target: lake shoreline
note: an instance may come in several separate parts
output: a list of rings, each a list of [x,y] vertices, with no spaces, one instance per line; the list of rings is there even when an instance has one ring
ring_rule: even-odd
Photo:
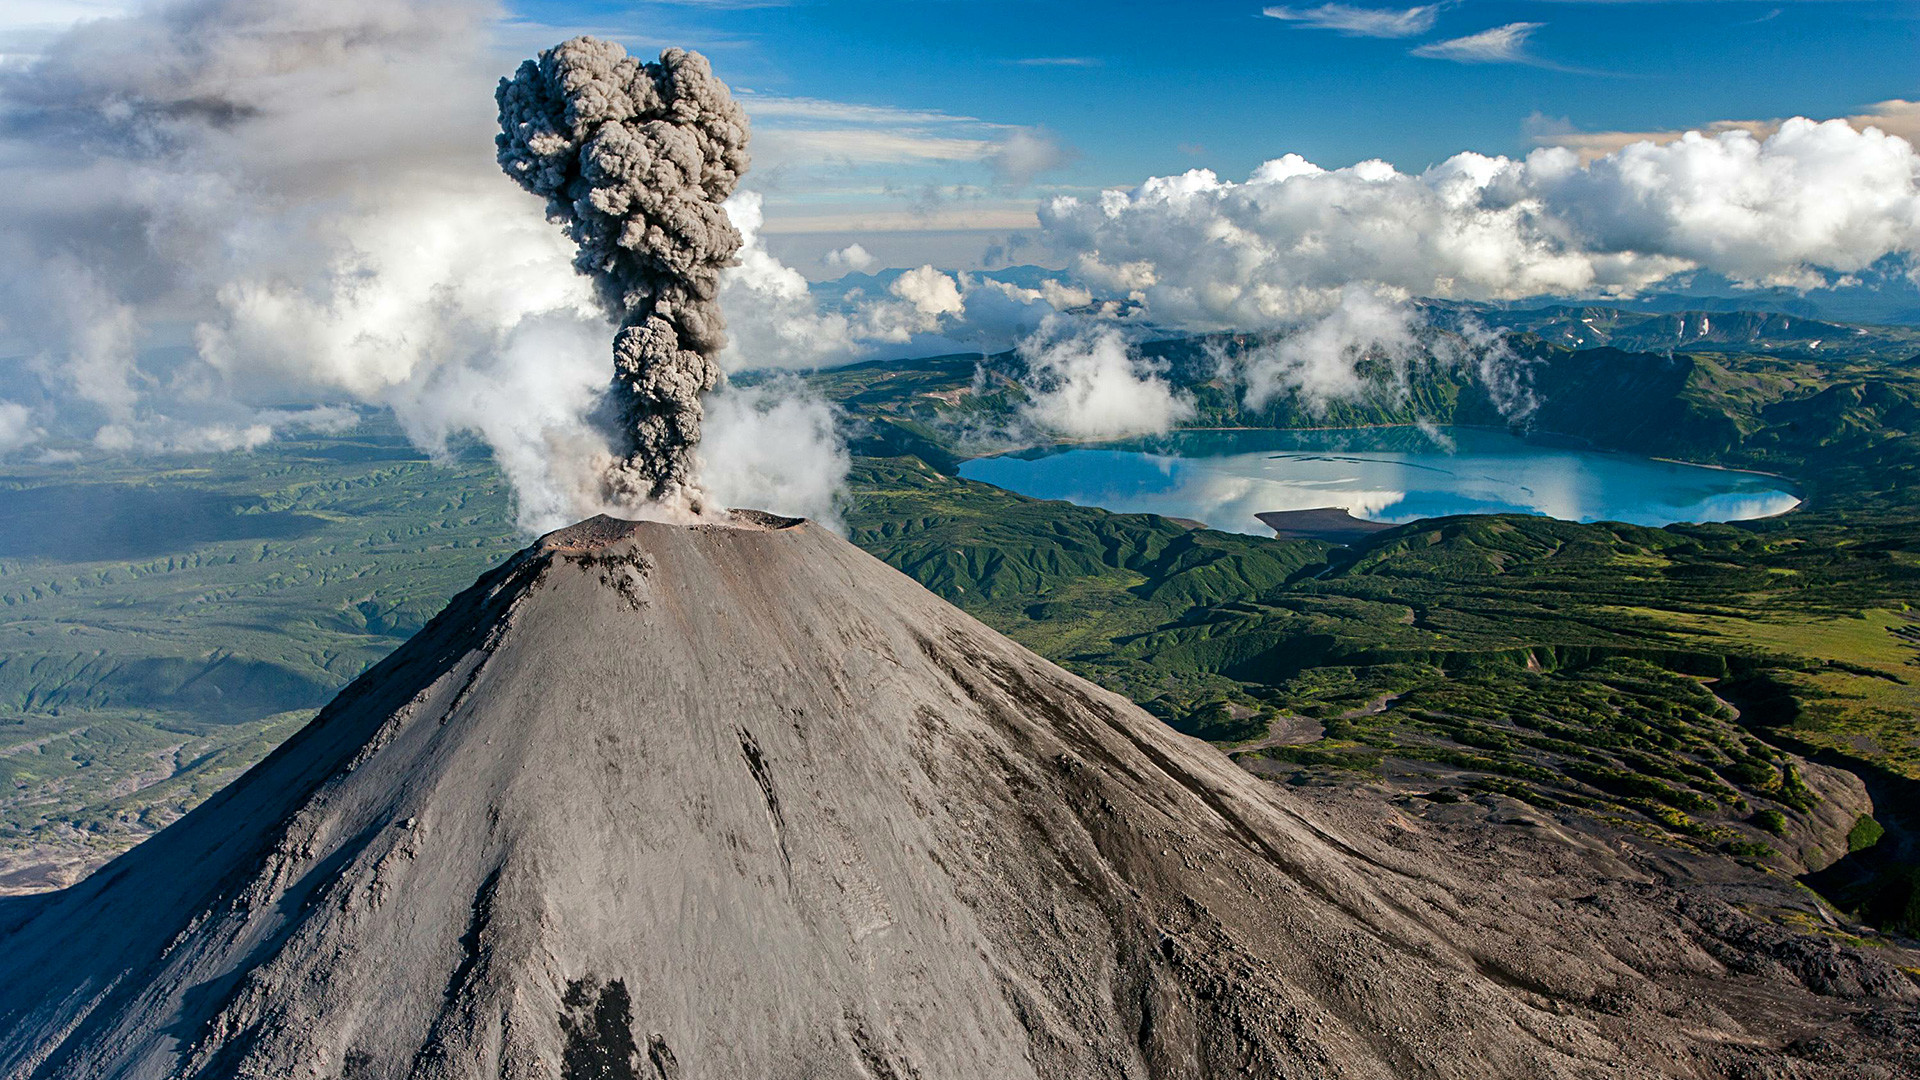
[[[1806,509],[1808,496],[1795,478],[1777,473],[1597,447],[1590,440],[1548,432],[1515,433],[1504,428],[1461,424],[1439,429],[1412,423],[1281,428],[1240,425],[1180,428],[1162,435],[1109,439],[1065,439],[979,453],[960,462],[959,475],[1037,498],[1062,500],[1119,513],[1151,513],[1226,522],[1225,531],[1257,535],[1245,518],[1273,528],[1265,515],[1304,523],[1342,503],[1357,508],[1350,519],[1389,528],[1417,520],[1468,515],[1529,514],[1576,522],[1618,522],[1648,527],[1769,520]],[[1258,465],[1259,458],[1298,458],[1305,468]],[[1213,476],[1202,497],[1197,469]],[[1697,468],[1726,476],[1723,482],[1690,471]],[[1219,484],[1236,482],[1241,487],[1224,497]],[[1315,521],[1308,533],[1331,525]],[[1047,462],[1063,455],[1072,463]]]
[[[995,458],[1048,447],[1095,447],[1152,438],[1168,437],[1189,433],[1222,432],[1284,432],[1379,431],[1421,429],[1422,425],[1415,423],[1309,426],[1280,428],[1242,425],[1181,427],[1162,433],[1104,438],[1060,438],[1045,442],[1025,443],[982,453],[955,455],[959,463]],[[1584,437],[1559,432],[1545,431],[1517,434],[1506,428],[1473,424],[1456,423],[1435,426],[1441,428],[1506,434],[1527,442],[1540,437],[1565,440],[1578,446],[1559,447],[1563,449],[1580,449],[1599,454],[1614,454],[1643,460],[1766,477],[1792,485],[1792,493],[1806,505],[1801,483],[1791,475],[1754,468],[1745,468],[1708,462],[1639,453],[1602,446]]]

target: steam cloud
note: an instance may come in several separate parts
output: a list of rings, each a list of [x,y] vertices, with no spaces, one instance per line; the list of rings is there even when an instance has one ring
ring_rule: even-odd
[[[732,263],[743,241],[723,207],[747,166],[747,118],[701,54],[668,48],[656,63],[641,63],[616,44],[582,35],[527,61],[496,92],[502,133],[497,139],[499,165],[527,190],[546,199],[549,219],[564,223],[578,250],[574,266],[593,281],[600,303],[620,325],[614,344],[613,402],[618,413],[624,458],[606,472],[607,498],[618,505],[643,501],[700,504],[693,469],[702,420],[701,398],[720,379],[719,355],[727,343],[718,298],[721,272]]]
[[[791,375],[750,388],[726,383],[709,398],[708,432],[699,449],[702,482],[717,505],[746,507],[779,506],[781,511],[838,527],[843,482],[851,463],[835,410]]]
[[[0,455],[73,460],[72,439],[112,454],[245,451],[288,433],[355,422],[359,405],[389,409],[412,441],[436,455],[469,434],[483,439],[512,485],[519,525],[532,533],[610,509],[607,468],[629,451],[608,413],[608,306],[573,264],[579,247],[501,172],[493,142],[501,127],[491,95],[503,69],[497,9],[479,0],[161,0],[124,17],[89,20],[50,42],[39,56],[0,69],[0,258],[19,272],[0,276]],[[810,366],[852,355],[843,320],[814,310],[803,281],[760,248],[746,248],[719,281],[741,347],[721,358],[728,366]],[[813,427],[757,424],[701,454],[703,473],[723,477],[752,471],[728,457],[831,464],[831,444],[768,455],[752,439],[812,435]],[[769,486],[749,504],[782,513],[806,513],[802,486]],[[757,200],[739,191],[726,213],[758,226]]]

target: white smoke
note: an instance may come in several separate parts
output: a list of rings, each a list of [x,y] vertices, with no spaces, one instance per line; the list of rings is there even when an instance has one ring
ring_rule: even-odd
[[[481,433],[515,482],[523,524],[542,526],[577,511],[556,446],[579,458],[603,453],[582,418],[605,381],[606,324],[570,263],[570,243],[494,166],[492,90],[500,67],[487,53],[488,4],[453,1],[186,0],[78,25],[31,62],[0,73],[0,214],[7,222],[1,255],[36,272],[9,274],[0,286],[0,318],[58,414],[39,419],[111,451],[243,450],[342,410],[289,412],[267,404],[290,401],[389,405],[416,441],[436,449],[458,430]],[[191,343],[190,356],[161,373],[145,367],[144,349],[168,340]],[[600,340],[590,383],[579,350],[589,332]]]
[[[16,451],[56,433],[124,453],[254,448],[305,423],[284,402],[390,406],[412,439],[437,452],[463,431],[486,440],[515,487],[522,524],[536,530],[604,507],[582,475],[605,467],[611,449],[589,420],[606,386],[606,323],[588,280],[574,272],[570,241],[494,164],[494,85],[510,65],[488,39],[494,8],[480,0],[179,0],[74,28],[36,59],[0,74],[0,258],[34,271],[0,278],[0,353],[24,356],[2,383],[9,398],[46,404],[3,412],[5,445]],[[745,245],[720,284],[731,333],[724,368],[811,368],[920,349],[1003,348],[1051,308],[922,266],[852,312],[821,311],[800,276],[765,251],[758,195],[742,192],[726,208]],[[778,456],[748,447],[745,427],[701,457],[717,475],[754,474],[750,461]],[[1030,167],[1046,148],[1037,142],[1009,149],[1004,168]],[[161,371],[148,358],[154,345],[185,346]],[[972,293],[987,334],[968,327]],[[871,255],[849,246],[847,265],[870,265]]]
[[[591,513],[616,509],[602,503],[601,473],[616,459],[603,428],[588,421],[607,383],[607,323],[563,313],[523,318],[464,363],[438,366],[388,397],[410,439],[437,455],[444,454],[453,433],[472,433],[493,448],[495,461],[517,492],[517,516],[523,528],[536,533],[556,528]]]
[[[1164,378],[1165,366],[1142,356],[1113,327],[1081,325],[1057,317],[1046,320],[1038,333],[1022,342],[1018,351],[1028,370],[1022,382],[1027,395],[1019,417],[1042,432],[1078,439],[1102,439],[1163,432],[1194,414],[1192,399],[1174,390]]]
[[[705,433],[698,450],[702,479],[718,506],[764,510],[785,515],[807,517],[837,528],[850,460],[834,408],[795,380],[788,379],[747,387],[727,384],[708,397]]]
[[[506,65],[488,54],[486,3],[193,0],[78,26],[28,67],[1,75],[0,257],[37,271],[0,278],[0,322],[50,407],[0,407],[0,452],[22,450],[57,426],[105,450],[131,453],[254,449],[281,433],[353,418],[343,402],[391,407],[410,439],[437,453],[459,432],[483,438],[514,487],[521,526],[539,531],[603,509],[594,481],[614,457],[591,417],[607,385],[609,327],[587,280],[573,271],[571,242],[494,164],[494,86]],[[844,316],[817,313],[802,281],[758,244],[758,197],[742,194],[728,208],[749,244],[723,282],[723,304],[738,310],[729,367],[816,366],[851,358]],[[722,478],[748,474],[775,450],[752,446],[749,436],[782,437],[767,426],[737,430],[703,457]],[[189,358],[160,375],[143,368],[143,349],[168,334],[191,345]],[[286,410],[270,403],[316,401],[322,409]]]
[[[604,388],[605,322],[571,263],[571,244],[495,167],[492,87],[510,64],[489,50],[494,8],[481,0],[172,0],[127,17],[91,21],[0,73],[0,252],[0,357],[0,453],[73,437],[127,452],[249,447],[359,404],[391,407],[422,446],[442,449],[456,432],[478,432],[513,480],[523,521],[534,528],[596,509],[577,480],[609,451],[586,420]],[[1626,296],[1697,267],[1755,285],[1817,286],[1920,247],[1920,166],[1910,143],[1863,126],[1792,120],[1755,134],[1737,129],[1587,154],[1552,146],[1519,159],[1463,154],[1415,175],[1376,161],[1328,171],[1292,155],[1267,163],[1241,184],[1204,172],[1152,179],[1133,191],[1051,200],[1040,211],[1046,235],[1082,280],[1027,288],[920,266],[882,292],[827,311],[761,243],[758,198],[741,192],[727,208],[746,245],[720,282],[732,340],[725,368],[809,368],[874,357],[1001,349],[1041,330],[1058,311],[1091,307],[1185,330],[1300,328],[1303,340],[1244,361],[1247,394],[1346,392],[1348,359],[1402,349],[1397,297],[1511,299],[1539,295]],[[1048,355],[1029,418],[1086,438],[1177,423],[1188,404],[1124,347],[1058,325],[1028,352]],[[1467,335],[1465,355],[1503,407],[1524,413],[1530,398],[1496,335]],[[773,452],[733,437],[701,454],[714,474],[763,475]],[[1048,157],[1038,141],[1008,147],[1000,166],[1008,176]],[[871,255],[852,244],[837,253],[846,269],[871,267]],[[733,419],[778,412],[763,395],[753,409],[727,404]],[[820,414],[797,404],[780,418]],[[186,353],[157,363],[158,346]]]

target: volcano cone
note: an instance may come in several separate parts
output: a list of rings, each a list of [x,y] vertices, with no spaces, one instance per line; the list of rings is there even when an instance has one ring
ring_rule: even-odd
[[[0,905],[0,1077],[641,1077],[645,1078],[1540,1077],[1710,1076],[1730,1062],[1802,1076],[1775,1046],[1717,1010],[1669,1016],[1644,1005],[1654,964],[1713,966],[1682,943],[1640,941],[1622,958],[1589,925],[1514,917],[1574,907],[1565,897],[1505,897],[1372,840],[1341,837],[1290,796],[1129,703],[1031,654],[820,527],[781,519],[742,516],[734,528],[593,520],[549,536],[489,574],[265,761],[190,814],[71,890]]]

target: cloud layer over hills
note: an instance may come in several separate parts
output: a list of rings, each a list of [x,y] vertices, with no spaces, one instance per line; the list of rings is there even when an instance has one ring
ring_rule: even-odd
[[[1225,181],[1205,170],[1151,179],[1130,191],[1107,191],[1094,198],[1059,197],[1042,205],[1040,215],[1048,241],[1091,286],[1140,297],[1156,319],[1201,328],[1273,326],[1323,314],[1356,282],[1408,295],[1473,300],[1515,299],[1543,295],[1628,297],[1686,270],[1709,269],[1747,285],[1819,288],[1891,256],[1910,256],[1920,249],[1920,158],[1908,142],[1875,129],[1795,119],[1762,140],[1744,129],[1629,145],[1584,164],[1570,148],[1545,147],[1519,160],[1463,152],[1417,175],[1376,160],[1329,171],[1293,154],[1266,162],[1245,182]]]

